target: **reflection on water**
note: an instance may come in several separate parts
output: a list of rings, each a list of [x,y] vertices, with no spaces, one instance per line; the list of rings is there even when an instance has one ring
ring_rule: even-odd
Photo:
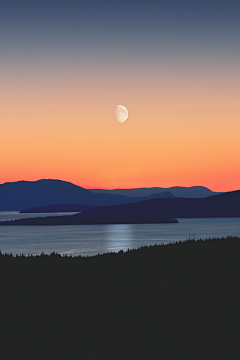
[[[134,244],[133,245],[134,231],[134,225],[130,224],[124,224],[122,225],[110,225],[107,230],[108,230],[106,235],[106,241],[108,246],[109,252],[114,252],[119,251],[119,247],[123,250],[125,250],[133,248]]]
[[[38,226],[9,226],[0,227],[0,249],[3,253],[22,254],[41,254],[41,252],[48,254],[54,252],[76,256],[80,255],[85,256],[91,256],[108,252],[117,252],[121,250],[135,249],[139,247],[186,240],[191,235],[195,235],[196,239],[202,238],[203,239],[217,237],[240,236],[240,218],[207,218],[205,219],[178,219],[180,223],[174,224],[138,224],[116,225],[98,225]],[[8,214],[0,212],[0,220],[6,220],[6,216],[11,217],[11,213]],[[12,216],[19,216],[15,211]],[[40,214],[46,216],[49,214]],[[27,214],[19,214],[26,216]]]

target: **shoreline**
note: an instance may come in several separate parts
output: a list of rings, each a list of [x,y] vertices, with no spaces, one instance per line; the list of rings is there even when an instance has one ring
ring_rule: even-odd
[[[167,224],[178,223],[178,219],[170,219],[159,217],[143,217],[125,216],[118,217],[114,216],[90,217],[91,216],[80,217],[78,213],[74,215],[56,216],[38,217],[21,219],[6,221],[1,221],[0,226],[16,226],[23,225],[27,226],[32,225],[32,226],[37,225],[83,225],[120,224]]]

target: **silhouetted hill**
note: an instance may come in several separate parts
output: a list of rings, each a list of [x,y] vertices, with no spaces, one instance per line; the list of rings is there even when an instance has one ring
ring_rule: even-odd
[[[98,189],[89,189],[94,193],[101,193],[110,194],[130,196],[131,198],[149,196],[156,194],[158,194],[162,192],[169,191],[173,194],[174,197],[189,198],[204,198],[209,196],[221,194],[220,192],[214,192],[205,187],[201,186],[183,187],[175,186],[177,187],[163,188],[159,187],[147,188],[125,189],[106,190]]]
[[[59,204],[64,203],[68,204],[93,205],[97,206],[112,205],[130,203],[143,200],[142,198],[134,199],[124,195],[106,194],[95,194],[90,191],[69,182],[58,180],[44,179],[33,182],[27,181],[23,181],[1,184],[0,187],[0,211],[5,210],[20,210],[27,209],[55,204]],[[169,192],[167,196],[173,196]]]
[[[179,222],[175,219],[170,219],[166,217],[154,216],[144,216],[131,214],[127,215],[123,214],[114,215],[97,214],[96,217],[93,213],[89,216],[82,215],[91,211],[87,211],[73,215],[53,216],[40,217],[28,218],[6,221],[1,221],[0,226],[8,226],[31,225],[88,225],[111,224],[127,224],[160,223],[176,223]]]
[[[49,225],[54,224],[58,225],[71,224],[79,224],[124,223],[147,223],[168,222],[168,219],[179,218],[224,217],[240,217],[240,190],[213,196],[207,198],[199,199],[174,198],[156,199],[130,204],[125,204],[121,205],[100,207],[86,212],[65,217],[49,217],[41,218],[21,219],[9,222],[0,223],[0,225]]]
[[[90,191],[73,184],[72,183],[59,180],[44,179],[33,182],[25,181],[7,183],[0,185],[0,210],[19,210],[55,204],[67,203],[71,204],[78,203],[82,205],[112,205],[124,203],[127,203],[129,198],[120,195],[102,194],[94,194]]]
[[[240,190],[232,192],[225,193],[204,198],[195,199],[187,198],[160,199],[156,199],[130,204],[108,207],[103,207],[95,209],[82,216],[118,216],[125,214],[126,217],[131,215],[149,217],[156,216],[170,218],[175,218],[208,217],[240,217]]]
[[[239,292],[240,264],[239,260],[240,246],[240,238],[228,238],[204,241],[189,241],[171,245],[147,247],[132,251],[108,254],[92,257],[62,257],[56,254],[14,258],[10,255],[0,255],[1,294],[0,298],[1,314],[1,351],[2,359],[83,359],[126,360],[141,359],[188,360],[239,359],[239,340],[238,327],[240,319],[239,306],[240,299]]]
[[[135,202],[138,202],[152,199],[167,198],[175,198],[175,196],[173,196],[173,194],[169,191],[165,191],[163,192],[154,194],[146,196],[140,197],[133,197],[132,200],[133,204]]]
[[[21,210],[20,213],[41,213],[60,212],[82,212],[91,210],[96,208],[96,206],[92,205],[69,204],[68,204],[55,204],[51,205],[45,206]]]

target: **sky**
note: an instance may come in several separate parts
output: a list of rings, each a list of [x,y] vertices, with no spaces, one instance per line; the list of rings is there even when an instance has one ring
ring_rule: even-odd
[[[100,188],[104,189],[150,187],[193,186],[205,186],[214,191],[228,191],[240,189],[240,97],[240,1],[182,0],[90,0],[86,1],[68,0],[0,0],[0,183],[23,180],[33,181],[46,178],[66,180],[85,188]],[[126,122],[119,124],[114,117],[114,109],[119,103],[128,109],[129,116]]]

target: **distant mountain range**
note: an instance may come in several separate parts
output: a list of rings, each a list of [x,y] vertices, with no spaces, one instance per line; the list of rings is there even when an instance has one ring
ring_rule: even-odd
[[[70,204],[51,204],[53,205],[49,205],[38,207],[37,207],[26,209],[21,210],[20,213],[38,213],[57,212],[79,212],[88,211],[100,206],[92,205]],[[131,198],[127,197],[127,201],[126,202],[126,197],[124,197],[124,203],[133,203],[137,202],[151,199],[156,198],[174,198],[174,196],[169,192],[163,192],[163,193],[150,196],[142,197]]]
[[[75,204],[84,205],[107,206],[130,203],[146,200],[150,197],[149,196],[145,197],[132,198],[128,196],[102,193],[100,194],[96,194],[88,190],[81,187],[65,181],[48,179],[44,179],[33,182],[23,181],[0,184],[0,211],[21,210],[56,204]],[[175,197],[169,192],[163,192],[160,194],[153,194],[150,198],[154,198]]]
[[[125,204],[114,206],[109,206],[99,207],[92,210],[69,216],[49,217],[39,218],[21,219],[9,222],[0,223],[0,225],[55,225],[100,224],[119,224],[142,223],[156,223],[171,222],[171,219],[178,218],[230,217],[240,217],[240,190],[213,196],[206,198],[191,199],[183,198],[175,198],[155,199],[129,204]]]
[[[169,219],[174,218],[190,218],[213,217],[240,217],[240,190],[212,196],[205,198],[175,198],[155,199],[131,204],[127,204],[116,206],[97,208],[86,213],[80,214],[82,218],[93,217],[113,216],[115,217],[128,216],[157,217],[165,217]]]
[[[172,193],[174,197],[187,198],[205,198],[209,196],[222,194],[222,192],[214,192],[207,188],[202,186],[183,187],[175,186],[177,187],[164,188],[158,187],[148,188],[120,189],[110,190],[94,189],[90,189],[90,191],[96,194],[104,193],[105,194],[109,194],[129,196],[133,198],[138,197],[152,196],[153,195],[168,191]]]
[[[56,204],[74,204],[83,205],[106,206],[125,204],[133,203],[152,199],[167,198],[174,198],[175,196],[188,197],[206,197],[210,195],[217,194],[206,188],[202,187],[196,187],[186,188],[178,187],[166,189],[162,188],[136,189],[102,190],[88,190],[81,187],[65,181],[48,179],[33,182],[27,181],[22,181],[0,184],[0,211],[22,210],[51,205]]]

